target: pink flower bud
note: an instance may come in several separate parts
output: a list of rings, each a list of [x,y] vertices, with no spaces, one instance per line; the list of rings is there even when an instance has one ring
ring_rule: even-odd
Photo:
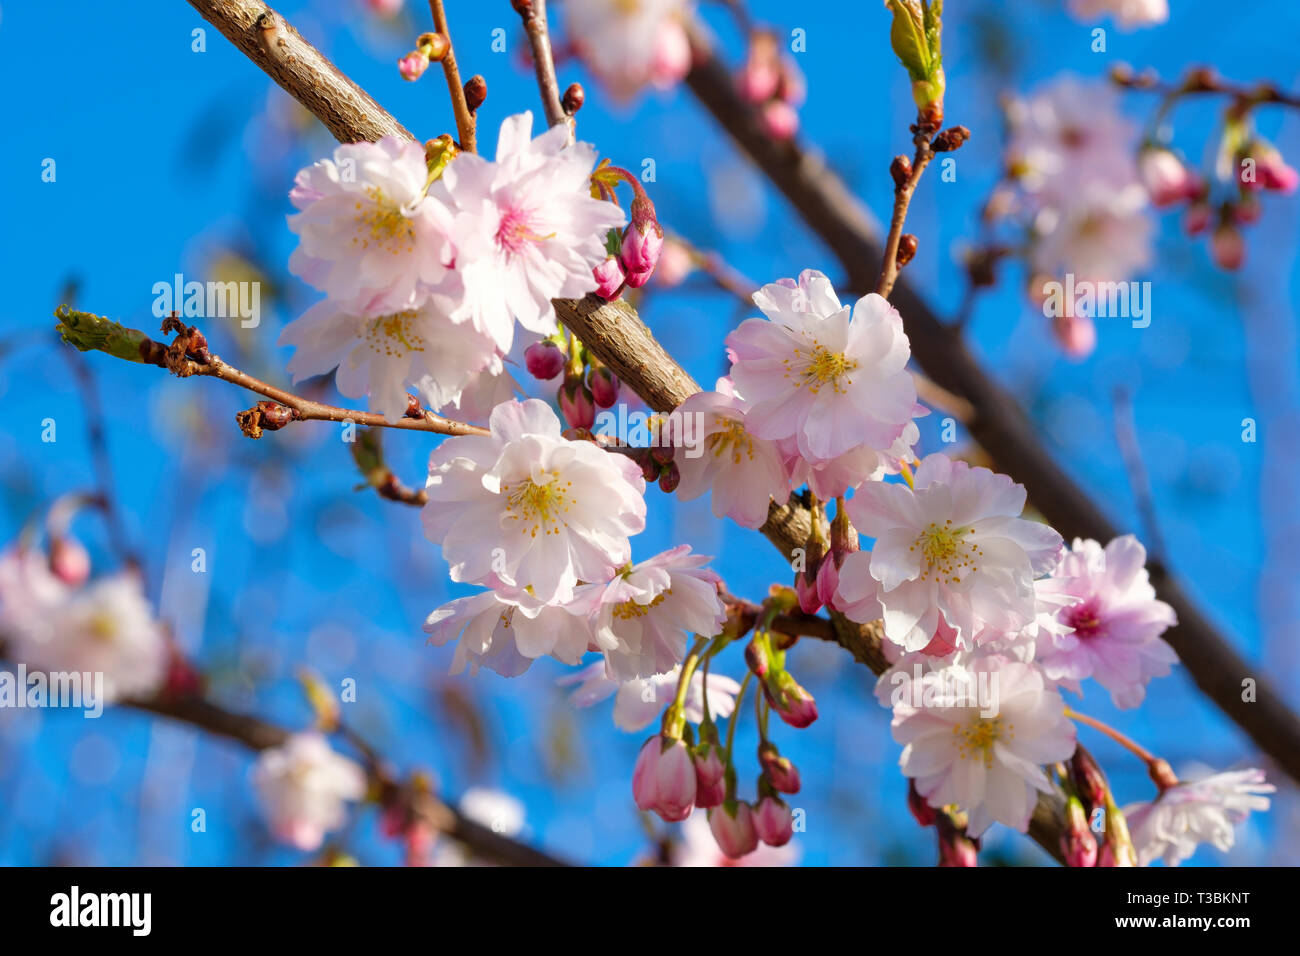
[[[590,429],[595,421],[595,406],[591,393],[580,379],[572,383],[567,381],[559,387],[558,400],[565,419],[571,427]]]
[[[909,779],[907,800],[909,809],[920,826],[927,827],[934,825],[937,819],[937,813],[917,790],[914,780]]]
[[[711,831],[719,847],[727,857],[737,859],[754,851],[758,844],[758,838],[755,830],[752,811],[747,803],[735,801],[707,811]]]
[[[625,279],[625,275],[622,265],[616,257],[608,256],[602,263],[594,268],[593,273],[597,283],[596,294],[608,301],[618,298]]]
[[[654,735],[647,740],[639,753],[633,776],[633,794],[638,809],[654,811],[668,822],[679,822],[690,815],[697,795],[695,767],[685,743],[680,739]]]
[[[1258,141],[1252,145],[1248,155],[1255,159],[1256,168],[1253,181],[1242,181],[1246,188],[1260,188],[1287,193],[1295,191],[1300,182],[1300,174],[1285,162],[1280,152],[1270,144],[1262,141]]]
[[[968,836],[964,830],[953,825],[947,814],[938,814],[936,822],[939,834],[939,867],[974,867],[978,865],[977,855],[979,848],[979,841]]]
[[[1213,216],[1209,204],[1202,202],[1195,202],[1188,208],[1183,225],[1185,233],[1190,236],[1198,235],[1207,229]]]
[[[409,81],[418,80],[428,68],[430,61],[428,57],[419,51],[413,51],[398,60],[399,71],[403,79]]]
[[[1230,271],[1234,271],[1241,267],[1244,260],[1245,247],[1243,238],[1239,230],[1229,222],[1221,222],[1216,228],[1211,238],[1211,251],[1213,260],[1220,268]]]
[[[1063,351],[1071,358],[1081,360],[1088,357],[1095,350],[1097,337],[1095,325],[1090,316],[1074,315],[1060,315],[1053,319],[1053,332]]]
[[[639,225],[635,223],[625,231],[621,253],[622,263],[627,275],[627,284],[631,287],[638,288],[645,285],[653,273],[662,250],[663,242],[662,230],[655,221]]]
[[[747,665],[754,674],[761,679],[766,678],[770,665],[766,648],[761,644],[756,635],[746,647],[745,652],[745,657]]]
[[[1158,146],[1142,150],[1139,159],[1139,174],[1154,206],[1164,207],[1195,198],[1200,193],[1200,184],[1197,178],[1172,151]]]
[[[563,371],[565,362],[565,355],[556,343],[548,339],[530,345],[525,351],[525,363],[528,371],[534,378],[544,381],[552,380]]]
[[[763,103],[775,97],[781,77],[778,63],[771,58],[751,56],[742,67],[737,79],[738,90],[743,98],[749,102],[756,105]]]
[[[661,88],[670,87],[685,76],[689,72],[692,62],[690,43],[684,28],[676,19],[666,19],[661,22],[654,40],[653,54],[651,61],[651,82]]]
[[[759,801],[753,813],[753,825],[757,836],[765,844],[776,847],[782,846],[789,842],[793,835],[793,822],[792,811],[782,800],[773,796],[764,796]]]
[[[1261,207],[1258,199],[1254,193],[1245,193],[1231,207],[1232,222],[1241,225],[1248,225],[1256,223],[1259,219],[1261,214]]]
[[[762,685],[770,704],[785,723],[797,728],[807,727],[817,719],[818,713],[814,698],[785,670],[769,672]]]
[[[602,366],[591,370],[588,376],[588,386],[597,407],[604,409],[612,406],[618,401],[620,386],[619,379],[606,367]]]
[[[792,139],[799,127],[799,118],[796,109],[784,100],[774,100],[769,102],[763,107],[760,118],[764,130],[773,140],[784,141]]]
[[[704,744],[694,753],[693,760],[696,777],[696,789],[695,806],[705,809],[716,807],[722,804],[726,796],[725,768],[722,758],[723,754],[720,748],[714,744]]]
[[[1096,865],[1098,856],[1097,842],[1089,826],[1088,815],[1078,797],[1072,796],[1066,802],[1065,827],[1061,836],[1061,848],[1068,867],[1092,867]]]
[[[385,18],[391,18],[401,11],[403,6],[404,0],[366,0],[367,5],[371,11]]]
[[[90,573],[90,557],[85,548],[73,537],[61,536],[51,539],[48,559],[51,572],[64,583],[72,587],[78,587],[85,583]]]
[[[829,609],[837,609],[834,602],[835,594],[838,587],[838,570],[833,551],[824,558],[817,574],[816,581],[816,592],[818,601]]]
[[[819,595],[815,575],[812,581],[808,579],[806,572],[800,571],[795,575],[795,590],[798,600],[800,609],[803,613],[811,615],[816,613],[822,608],[822,601]],[[823,559],[823,566],[830,562]]]
[[[775,746],[768,741],[760,746],[759,760],[767,780],[776,791],[793,795],[800,791],[801,783],[799,771],[788,758],[781,756]]]

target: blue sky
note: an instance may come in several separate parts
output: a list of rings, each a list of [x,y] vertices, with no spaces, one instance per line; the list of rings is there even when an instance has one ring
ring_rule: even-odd
[[[572,712],[552,682],[566,670],[545,660],[519,679],[446,677],[451,650],[425,647],[420,622],[454,592],[437,549],[422,537],[415,512],[365,493],[334,428],[300,424],[253,443],[239,436],[232,417],[252,399],[216,382],[171,380],[157,370],[90,355],[106,408],[117,492],[156,599],[224,702],[296,726],[310,719],[293,675],[304,664],[333,682],[354,676],[361,693],[345,716],[402,767],[431,767],[452,796],[472,785],[500,786],[526,802],[532,840],[587,862],[629,863],[647,844],[630,799],[630,771],[640,739],[613,729],[608,706]],[[284,272],[293,239],[284,222],[293,172],[333,147],[322,127],[298,126],[286,96],[180,0],[129,18],[113,5],[59,0],[37,5],[0,0],[0,70],[14,90],[0,163],[0,254],[7,293],[0,314],[2,539],[53,497],[91,482],[84,423],[65,357],[52,343],[50,314],[69,275],[80,280],[79,305],[152,331],[152,286],[178,272],[202,280],[226,250],[264,263],[282,289],[258,329],[206,328],[215,350],[264,377],[287,382],[277,331],[318,297]],[[1295,334],[1297,198],[1268,200],[1240,275],[1220,274],[1172,216],[1159,217],[1150,328],[1103,322],[1097,354],[1079,365],[1060,358],[1014,267],[981,300],[970,332],[987,363],[1024,402],[1058,457],[1124,529],[1142,531],[1115,439],[1111,393],[1129,387],[1170,564],[1239,647],[1298,705],[1295,469],[1300,390]],[[253,812],[245,751],[129,712],[88,723],[64,713],[0,713],[0,863],[292,863],[301,857],[268,845]],[[1097,78],[1119,60],[1173,75],[1210,60],[1229,78],[1300,88],[1294,45],[1300,9],[1285,0],[1264,0],[1250,16],[1225,16],[1215,0],[1177,2],[1168,26],[1127,34],[1108,28],[1106,53],[1092,53],[1090,29],[1066,17],[1058,0],[951,3],[945,31],[948,118],[974,130],[952,184],[926,177],[908,219],[922,250],[906,273],[943,312],[955,309],[964,283],[955,255],[999,169],[998,92],[1030,89],[1064,71]],[[762,283],[817,267],[836,277],[835,262],[683,91],[613,107],[574,61],[559,76],[588,84],[579,133],[624,167],[656,159],[653,195],[664,223]],[[931,837],[908,818],[886,713],[871,700],[869,675],[834,647],[799,646],[795,671],[817,694],[822,718],[803,732],[780,730],[778,744],[804,771],[804,861],[815,863],[931,862]],[[877,3],[753,4],[757,19],[806,31],[804,131],[879,217],[889,210],[888,158],[907,147],[908,86],[887,45],[887,17]],[[392,65],[427,21],[405,31],[375,25],[355,0],[307,0],[278,9],[421,138],[453,127],[440,76],[403,84]],[[1259,763],[1249,743],[1176,669],[1137,712],[1118,714],[1093,690],[1079,707],[1121,727],[1183,768],[1198,760],[1220,769]],[[758,534],[711,520],[705,502],[686,503],[649,491],[651,525],[633,544],[641,558],[683,541],[710,555],[733,591],[756,599],[787,570]],[[522,37],[508,2],[448,3],[462,71],[484,73],[490,86],[479,133],[489,144],[502,117],[537,105],[536,88],[517,60]],[[723,336],[744,314],[726,294],[697,288],[651,294],[642,312],[656,334],[701,383],[724,371]],[[1290,796],[1242,834],[1233,863],[1300,863]],[[1150,794],[1140,766],[1102,739],[1085,736],[1127,802]],[[432,436],[386,434],[390,463],[409,482],[419,482]],[[1176,141],[1197,159],[1217,120],[1209,102],[1177,113]],[[347,840],[367,863],[396,861],[367,812]],[[1300,155],[1297,117],[1266,110],[1260,126],[1288,156]],[[997,854],[1041,861],[1033,846],[1008,835],[989,842]],[[737,35],[714,4],[706,14],[736,59]],[[89,516],[77,526],[107,563],[102,531]],[[1144,122],[1155,101],[1132,93],[1125,111]],[[941,449],[935,415],[921,425],[924,450]],[[192,808],[207,809],[208,833],[189,832]],[[210,571],[192,574],[189,554],[204,547]],[[1258,443],[1239,440],[1245,417],[1259,421]],[[482,729],[482,753],[467,743],[466,719]],[[41,442],[41,420],[57,420],[57,442]],[[490,49],[495,28],[507,32],[507,53]],[[206,51],[192,50],[194,29],[206,28]],[[44,160],[56,161],[55,182],[41,181]],[[718,669],[741,676],[739,655]],[[89,37],[93,55],[69,46]]]

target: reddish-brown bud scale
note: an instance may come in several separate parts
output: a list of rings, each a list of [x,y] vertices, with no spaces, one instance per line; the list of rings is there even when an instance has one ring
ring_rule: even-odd
[[[562,107],[565,113],[571,116],[577,113],[583,107],[585,100],[585,92],[582,86],[577,83],[573,83],[566,90],[562,99]]]
[[[485,102],[487,95],[487,84],[485,78],[481,75],[475,74],[463,85],[469,113],[475,113]]]
[[[905,155],[898,155],[892,161],[890,167],[890,174],[898,188],[902,188],[909,180],[912,174],[912,165],[910,160]]]
[[[896,257],[897,266],[901,268],[907,265],[914,257],[918,248],[918,240],[916,236],[912,234],[903,234],[900,239]]]

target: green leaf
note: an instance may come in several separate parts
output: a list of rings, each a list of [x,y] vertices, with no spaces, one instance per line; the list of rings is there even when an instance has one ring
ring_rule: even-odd
[[[930,79],[932,69],[929,45],[926,39],[925,23],[926,15],[918,0],[890,0],[889,5],[894,15],[891,31],[891,46],[914,82]]]

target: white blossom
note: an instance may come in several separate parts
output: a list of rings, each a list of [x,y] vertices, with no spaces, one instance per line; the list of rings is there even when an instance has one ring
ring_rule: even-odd
[[[1264,771],[1253,769],[1221,773],[1196,781],[1180,783],[1164,791],[1155,801],[1129,806],[1124,809],[1140,865],[1145,866],[1159,858],[1168,866],[1176,866],[1192,856],[1199,844],[1208,842],[1224,853],[1233,847],[1235,836],[1234,827],[1245,821],[1251,811],[1263,812],[1269,809],[1270,799],[1263,795],[1275,792],[1277,787],[1265,782]]]
[[[304,851],[319,850],[327,833],[342,827],[346,817],[346,802],[362,800],[366,791],[366,776],[359,765],[335,752],[324,737],[314,731],[294,734],[281,746],[263,751],[252,770],[252,781],[273,834],[279,839]]]

